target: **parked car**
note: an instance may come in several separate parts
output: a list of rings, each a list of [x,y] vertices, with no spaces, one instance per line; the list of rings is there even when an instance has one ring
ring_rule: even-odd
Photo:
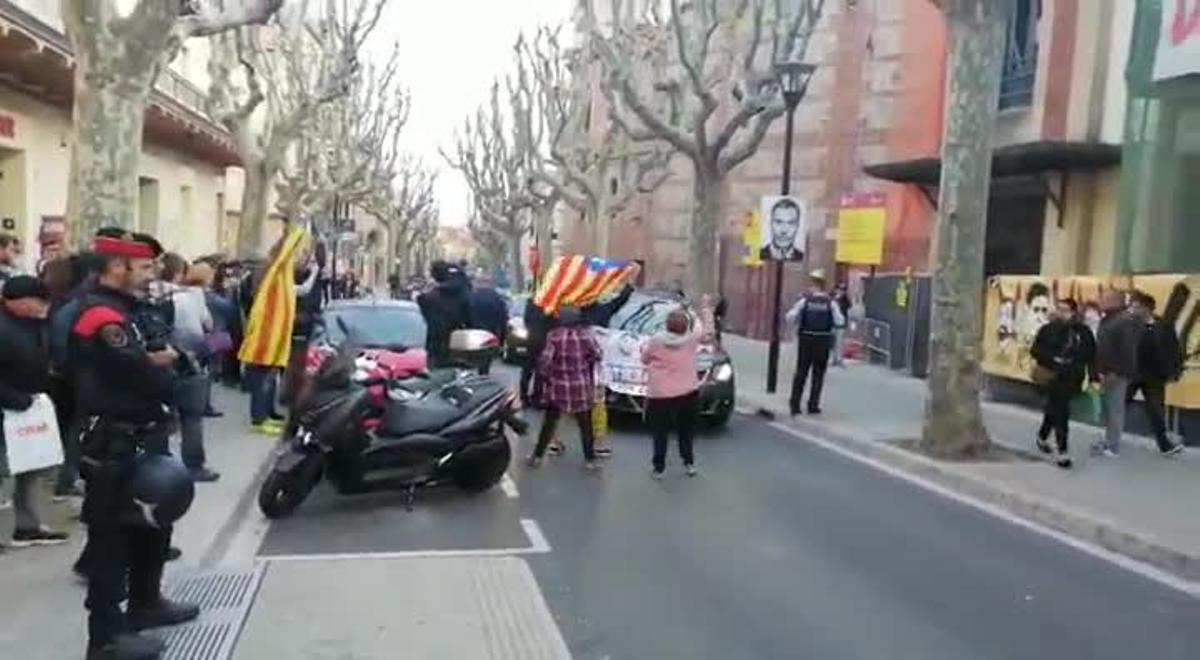
[[[647,376],[641,361],[641,349],[651,336],[664,330],[668,313],[680,304],[675,298],[655,294],[636,293],[612,318],[607,327],[596,327],[596,334],[604,353],[601,375],[605,384],[607,405],[611,411],[638,414],[644,414]],[[735,371],[729,355],[716,344],[702,344],[697,360],[697,371],[700,379],[699,408],[702,420],[714,426],[723,426],[730,420],[735,404]],[[694,329],[701,321],[692,310],[687,309]]]
[[[524,316],[525,310],[530,300],[530,294],[521,294],[510,298],[508,327],[503,342],[504,347],[503,356],[503,361],[510,364],[517,363],[527,357],[529,349],[528,343],[529,337],[528,331],[525,325]]]

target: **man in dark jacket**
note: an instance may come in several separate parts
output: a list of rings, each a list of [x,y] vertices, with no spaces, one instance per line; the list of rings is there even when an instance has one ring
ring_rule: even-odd
[[[1162,319],[1155,316],[1156,300],[1148,294],[1138,291],[1133,294],[1130,313],[1145,325],[1138,347],[1138,376],[1131,386],[1128,395],[1130,399],[1139,391],[1143,394],[1146,410],[1158,449],[1165,456],[1175,456],[1183,451],[1182,445],[1172,442],[1168,436],[1166,420],[1165,393],[1167,384],[1178,380],[1182,376],[1183,362],[1183,351],[1174,328]]]
[[[427,325],[426,349],[430,367],[434,368],[446,366],[450,363],[450,334],[456,330],[468,328],[470,323],[470,303],[467,290],[463,284],[464,279],[458,268],[440,260],[432,265],[430,273],[435,283],[434,288],[420,296],[417,301]]]
[[[32,406],[36,395],[48,393],[50,388],[50,373],[46,339],[46,319],[49,308],[49,291],[39,280],[30,276],[18,275],[5,280],[2,290],[3,303],[0,307],[0,423],[6,411],[24,411]],[[68,535],[46,529],[42,524],[33,506],[34,492],[39,472],[26,472],[16,475],[14,494],[15,528],[12,539],[13,546],[64,544]],[[6,457],[2,427],[0,427],[0,480],[7,474]]]
[[[503,341],[507,331],[509,313],[507,300],[497,292],[490,280],[482,277],[469,293],[470,309],[470,325],[474,328],[488,331]],[[479,373],[486,374],[490,371],[490,361],[481,365]]]
[[[1068,438],[1071,400],[1079,394],[1095,358],[1095,343],[1091,330],[1079,319],[1077,302],[1070,299],[1058,300],[1054,318],[1039,330],[1031,349],[1031,355],[1049,377],[1041,382],[1046,398],[1043,422],[1037,436],[1037,444],[1042,453],[1056,453],[1056,463],[1063,468],[1070,468],[1072,463],[1068,451]],[[1053,450],[1047,442],[1052,430],[1057,444]]]
[[[1109,289],[1102,297],[1101,306],[1104,314],[1097,332],[1096,375],[1101,381],[1103,392],[1103,405],[1106,429],[1104,441],[1091,447],[1093,455],[1111,457],[1118,455],[1125,422],[1127,396],[1131,384],[1138,376],[1138,349],[1145,326],[1144,322],[1125,309],[1125,292]]]

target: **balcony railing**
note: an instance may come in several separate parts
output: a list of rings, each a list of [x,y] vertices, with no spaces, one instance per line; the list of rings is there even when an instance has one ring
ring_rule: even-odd
[[[68,56],[72,54],[71,44],[65,34],[60,13],[60,0],[0,0],[0,16],[28,31],[31,35]],[[206,95],[200,88],[172,69],[165,67],[156,84],[156,90],[178,103],[188,111],[207,121],[211,121],[206,112]]]

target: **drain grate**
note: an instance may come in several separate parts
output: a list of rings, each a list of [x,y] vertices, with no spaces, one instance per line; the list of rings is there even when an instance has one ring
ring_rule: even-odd
[[[231,657],[239,635],[255,598],[265,570],[265,563],[250,568],[206,571],[177,575],[166,588],[169,599],[197,603],[202,608],[199,620],[186,625],[163,630],[158,636],[168,645],[163,660],[227,660]]]

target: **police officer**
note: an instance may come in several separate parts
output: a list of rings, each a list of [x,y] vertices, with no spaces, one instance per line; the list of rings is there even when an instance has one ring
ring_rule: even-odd
[[[139,630],[189,621],[199,616],[197,606],[168,601],[161,596],[161,579],[170,539],[170,525],[152,525],[147,519],[144,502],[132,495],[132,478],[139,456],[150,446],[158,446],[165,435],[178,355],[170,346],[148,351],[142,333],[132,320],[137,299],[145,297],[156,272],[156,260],[161,250],[153,240],[116,229],[101,229],[92,244],[98,269],[96,286],[85,294],[70,342],[81,414],[84,418],[81,471],[87,485],[81,518],[88,527],[88,659],[140,660],[160,657],[163,643],[137,634]],[[123,614],[120,603],[128,595],[128,609]]]
[[[836,302],[825,290],[825,280],[823,271],[817,270],[810,273],[808,290],[785,316],[789,326],[795,325],[798,330],[798,349],[797,362],[790,399],[790,409],[793,416],[800,414],[800,406],[809,372],[812,371],[812,385],[808,400],[807,411],[810,415],[821,413],[820,402],[824,379],[834,341],[834,332],[845,325],[845,318]]]

